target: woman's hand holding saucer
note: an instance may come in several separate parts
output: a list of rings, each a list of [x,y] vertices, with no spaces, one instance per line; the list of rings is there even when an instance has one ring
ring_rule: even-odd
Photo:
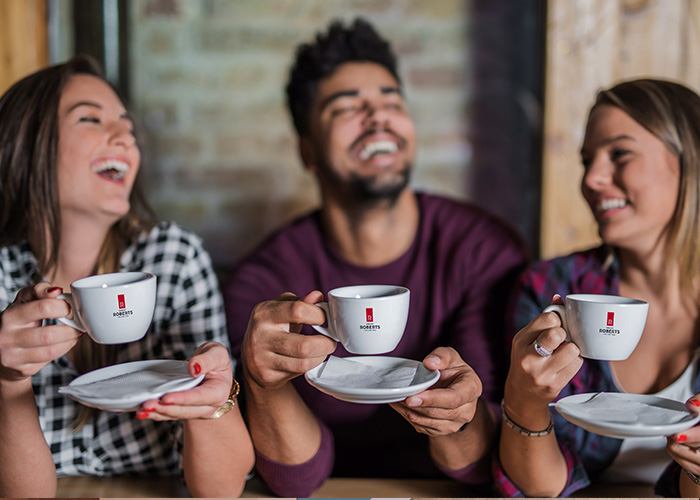
[[[700,424],[686,430],[667,437],[667,450],[673,459],[685,470],[689,477],[696,476],[700,482]],[[696,394],[686,402],[686,406],[691,412],[698,413],[700,410],[700,394]],[[697,485],[700,489],[700,484]]]
[[[169,393],[157,399],[151,399],[144,402],[136,414],[136,418],[143,419],[149,418],[154,420],[201,419],[208,419],[220,407],[227,401],[232,387],[233,377],[228,350],[221,344],[217,342],[207,342],[198,347],[188,364],[189,373],[194,377],[204,374],[204,378],[201,384],[190,390]]]
[[[65,301],[55,299],[63,290],[46,282],[41,282],[34,286],[21,289],[12,304],[7,307],[0,317],[0,379],[14,381],[28,379],[47,364],[70,351],[84,333],[64,325],[55,325],[41,326],[44,319],[64,317],[70,314],[70,308]]]

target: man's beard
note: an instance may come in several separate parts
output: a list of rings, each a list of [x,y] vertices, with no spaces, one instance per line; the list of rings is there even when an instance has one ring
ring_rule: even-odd
[[[332,169],[328,169],[331,184],[333,185],[336,192],[341,193],[344,198],[354,203],[366,204],[373,205],[384,202],[388,202],[392,206],[409,183],[412,168],[411,164],[407,162],[401,170],[392,175],[388,178],[381,176],[363,176],[353,172],[348,178],[342,178],[335,173]]]

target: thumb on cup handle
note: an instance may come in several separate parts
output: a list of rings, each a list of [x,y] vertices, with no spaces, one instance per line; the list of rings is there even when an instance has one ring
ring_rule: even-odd
[[[57,318],[58,321],[68,326],[70,326],[82,332],[86,332],[86,328],[82,324],[79,319],[76,313],[76,310],[74,306],[71,293],[63,293],[55,298],[65,300],[69,304],[74,313],[74,318],[72,319],[65,317]]]
[[[562,325],[566,333],[566,341],[571,341],[571,338],[569,334],[566,322],[565,306],[558,304],[553,304],[546,307],[543,311],[543,313],[552,312],[552,311],[557,313],[561,319]]]
[[[336,341],[337,342],[341,342],[337,335],[332,329],[330,320],[328,322],[329,327],[324,327],[317,325],[311,325],[315,330],[324,335]],[[326,316],[327,320],[330,316],[329,306],[327,302],[321,302],[314,304],[323,310]]]

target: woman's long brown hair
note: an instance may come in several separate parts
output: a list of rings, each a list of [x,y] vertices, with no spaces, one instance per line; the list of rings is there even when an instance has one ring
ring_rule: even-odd
[[[16,82],[0,99],[0,246],[15,245],[27,241],[36,257],[40,278],[49,277],[56,267],[61,238],[60,230],[61,224],[57,180],[58,130],[58,106],[63,89],[73,76],[81,74],[94,75],[107,83],[99,63],[86,56],[76,56],[65,63],[42,69]],[[113,225],[104,241],[92,274],[120,271],[121,256],[125,249],[140,234],[153,226],[154,217],[142,194],[138,175],[130,196],[130,211]],[[70,354],[78,373],[84,373],[116,362],[117,348],[96,344],[84,336]],[[84,407],[72,425],[77,429],[84,425],[94,414],[94,410]],[[140,135],[136,129],[137,146],[143,151]]]

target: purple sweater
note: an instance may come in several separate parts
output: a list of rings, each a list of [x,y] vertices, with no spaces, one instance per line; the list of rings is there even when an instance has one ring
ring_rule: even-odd
[[[421,360],[438,346],[453,346],[482,379],[483,397],[492,402],[500,401],[507,362],[503,331],[504,306],[513,281],[526,262],[524,247],[518,235],[495,218],[472,206],[440,197],[418,193],[420,220],[416,238],[409,250],[397,260],[381,267],[359,267],[344,260],[324,238],[318,211],[299,219],[276,232],[249,256],[240,262],[225,287],[224,293],[233,355],[239,359],[241,344],[251,310],[259,302],[272,299],[288,290],[302,297],[316,288],[325,293],[336,287],[368,283],[402,285],[412,290],[407,329],[397,348],[388,355]],[[412,426],[388,405],[367,405],[342,402],[320,392],[300,377],[292,381],[302,398],[318,418],[322,429],[322,443],[316,455],[308,463],[292,466],[277,463],[258,453],[256,468],[275,494],[294,497],[305,496],[322,484],[329,475],[349,477],[438,478],[445,474],[465,482],[476,483],[490,480],[478,463],[459,471],[443,470],[432,462],[428,447],[428,437],[415,431]],[[339,343],[334,356],[350,355]],[[303,333],[317,334],[307,325]]]

